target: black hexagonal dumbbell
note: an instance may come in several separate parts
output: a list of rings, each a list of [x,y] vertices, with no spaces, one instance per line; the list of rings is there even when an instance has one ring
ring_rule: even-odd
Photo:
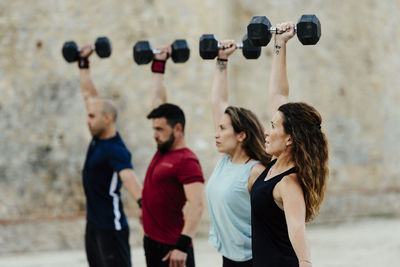
[[[218,54],[218,50],[222,48],[223,49],[222,45],[218,42],[213,34],[203,34],[200,38],[199,46],[200,56],[204,59],[214,59]],[[237,49],[242,49],[243,56],[247,59],[256,59],[260,56],[261,52],[261,48],[255,46],[251,44],[246,33],[243,38],[243,42],[236,44]]]
[[[133,48],[133,57],[135,62],[139,65],[146,64],[150,63],[153,59],[155,53],[156,54],[161,53],[161,51],[156,49],[152,49],[150,43],[147,41],[138,41]],[[181,40],[176,40],[171,44],[172,50],[171,59],[176,63],[184,63],[189,59],[190,55],[190,49],[186,40],[180,39]]]
[[[263,16],[254,16],[251,20],[247,27],[247,31],[248,37],[252,44],[256,46],[265,46],[270,42],[273,33],[279,33],[276,27],[272,27],[270,22],[267,17]],[[296,33],[299,40],[303,45],[315,45],[319,41],[321,34],[321,25],[319,20],[316,15],[302,15],[297,24],[295,28]]]
[[[110,40],[106,37],[101,37],[97,38],[95,43],[93,46],[93,50],[95,50],[97,54],[100,58],[105,58],[110,56],[112,51],[111,46]],[[79,49],[77,45],[74,41],[67,41],[69,42],[65,42],[62,49],[62,53],[65,60],[69,63],[76,62],[79,58]]]

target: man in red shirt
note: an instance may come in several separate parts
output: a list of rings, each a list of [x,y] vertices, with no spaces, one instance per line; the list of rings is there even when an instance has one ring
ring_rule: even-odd
[[[142,198],[142,216],[144,232],[144,247],[147,265],[148,267],[175,266],[195,267],[192,239],[200,221],[204,208],[204,180],[199,161],[196,156],[186,145],[184,135],[185,118],[183,112],[178,106],[166,103],[166,90],[164,84],[164,72],[166,60],[171,52],[171,47],[160,48],[162,53],[154,56],[152,67],[153,93],[152,105],[153,109],[147,118],[152,120],[154,135],[158,150],[154,156],[148,168],[144,184]],[[183,214],[183,208],[187,200],[188,204],[187,211]]]

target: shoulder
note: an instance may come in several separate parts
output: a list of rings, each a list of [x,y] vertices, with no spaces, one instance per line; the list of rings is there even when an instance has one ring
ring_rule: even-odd
[[[223,165],[227,164],[230,160],[230,156],[229,155],[225,155],[219,159],[217,163],[217,165]]]
[[[174,152],[176,153],[174,154],[175,158],[175,161],[179,164],[195,163],[199,164],[199,160],[195,153],[191,150],[188,148],[184,148]]]
[[[106,146],[107,149],[106,150],[109,156],[113,157],[129,156],[130,152],[123,141],[119,138],[118,140],[117,138],[111,142],[109,142]]]
[[[126,148],[126,145],[119,133],[117,133],[117,134],[113,140],[113,142],[112,143],[117,146],[120,146]]]
[[[250,174],[248,180],[248,191],[251,192],[252,187],[259,176],[264,172],[265,168],[265,166],[260,163],[256,163],[251,169]]]
[[[283,177],[279,183],[278,182],[277,187],[280,193],[283,195],[286,193],[288,194],[292,194],[301,193],[302,195],[302,189],[300,183],[298,179],[297,173],[292,173]]]
[[[197,157],[195,153],[190,149],[187,147],[181,149],[177,151],[176,152],[183,158],[193,158],[197,159]]]
[[[298,178],[297,173],[292,173],[287,175],[286,175],[282,178],[281,183],[286,186],[293,186],[300,185]]]
[[[264,170],[265,170],[265,166],[260,163],[258,163],[254,165],[251,169],[250,174],[250,178],[255,178],[259,177]]]
[[[176,166],[177,170],[187,169],[201,169],[200,161],[199,160],[195,154],[190,149],[186,148],[182,149],[178,150],[180,151],[175,151],[171,162]]]
[[[124,151],[129,152],[129,151],[126,146],[123,142],[119,141],[115,140],[117,141],[109,142],[111,143],[107,144],[107,149],[111,152],[116,153],[114,152],[119,152]]]

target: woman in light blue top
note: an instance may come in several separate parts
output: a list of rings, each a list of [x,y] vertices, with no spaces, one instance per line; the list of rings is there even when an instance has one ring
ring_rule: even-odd
[[[261,124],[253,112],[244,108],[228,106],[227,69],[227,57],[236,50],[236,43],[232,41],[224,41],[220,44],[225,48],[219,49],[216,69],[212,87],[212,110],[216,132],[215,138],[218,151],[226,155],[219,160],[208,182],[206,191],[210,218],[210,232],[209,241],[223,257],[223,267],[237,266],[242,267],[252,266],[251,233],[251,217],[249,187],[249,181],[255,180],[262,172],[270,159],[265,150],[264,131]]]

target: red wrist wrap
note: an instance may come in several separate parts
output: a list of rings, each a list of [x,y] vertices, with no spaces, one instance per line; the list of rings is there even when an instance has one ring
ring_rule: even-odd
[[[162,75],[165,71],[165,69],[166,61],[162,60],[153,59],[152,65],[151,68],[152,72],[157,73],[162,73]]]

